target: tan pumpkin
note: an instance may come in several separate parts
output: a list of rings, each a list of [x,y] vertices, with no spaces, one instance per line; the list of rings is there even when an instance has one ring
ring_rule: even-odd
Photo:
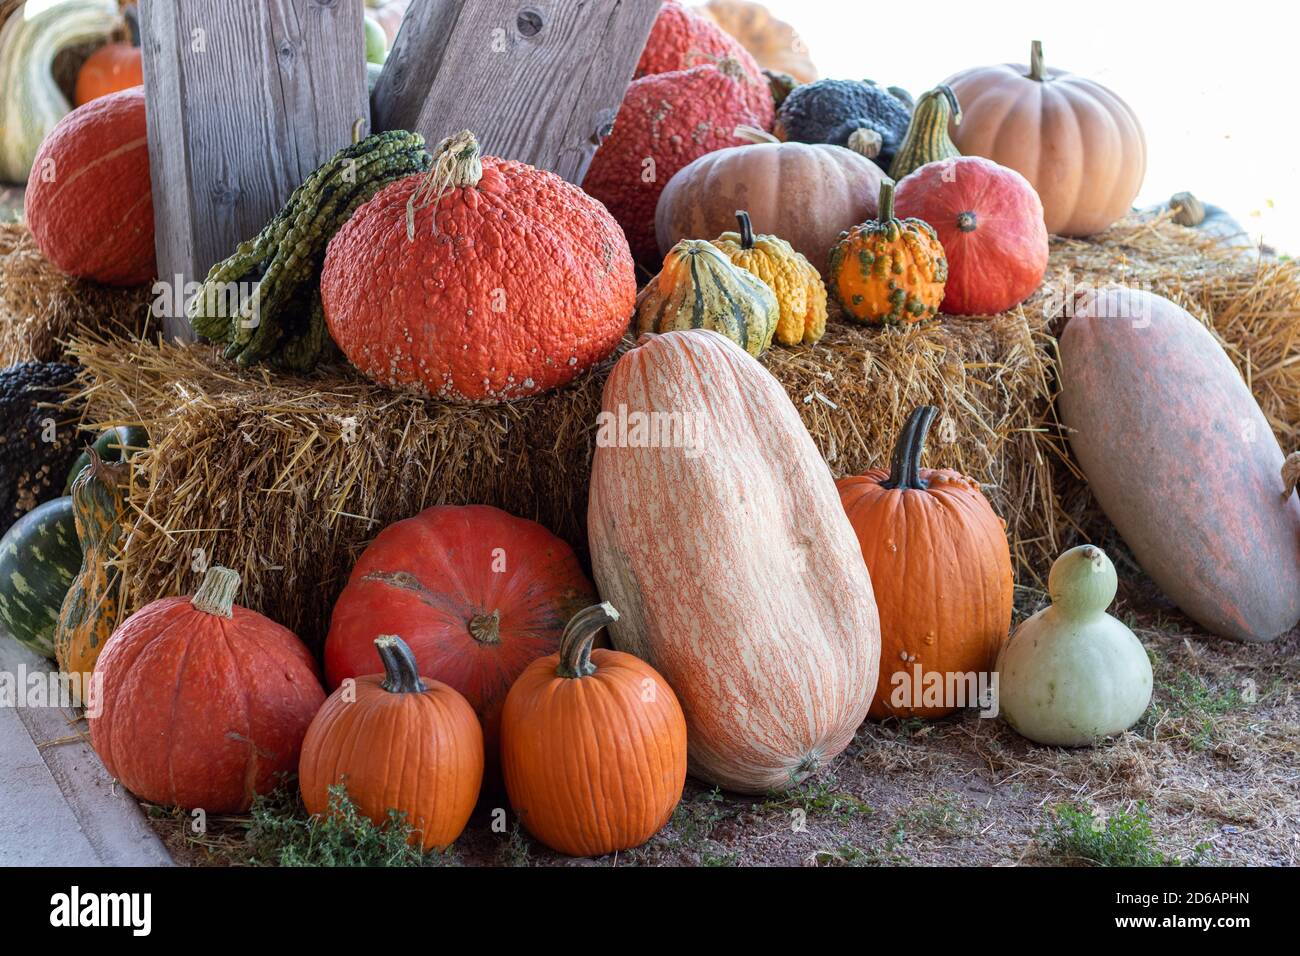
[[[883,172],[873,161],[848,148],[826,144],[782,143],[763,131],[741,127],[736,133],[751,142],[707,153],[678,171],[667,183],[659,199],[655,217],[656,234],[660,250],[665,253],[681,239],[712,237],[732,228],[736,209],[746,209],[756,232],[781,236],[825,277],[828,253],[843,231],[876,215]]]
[[[1101,231],[1128,212],[1140,188],[1146,170],[1146,145],[1141,125],[1131,108],[1111,90],[1087,78],[1044,66],[1040,42],[1033,41],[1029,65],[1007,64],[965,70],[945,80],[962,106],[961,125],[950,124],[951,141],[963,155],[985,157],[1021,173],[1037,191],[1042,201],[1048,232],[1066,236],[1088,236]]]
[[[748,50],[760,66],[770,70],[787,73],[803,84],[818,79],[818,71],[811,58],[806,44],[791,25],[772,15],[766,7],[751,0],[711,0],[697,11],[710,18]]]
[[[879,621],[868,571],[828,469],[782,386],[760,364],[724,337],[702,329],[645,337],[617,362],[603,390],[601,421],[625,421],[629,431],[598,436],[590,484],[588,530],[593,570],[601,594],[623,612],[610,628],[613,645],[650,663],[673,687],[686,715],[690,771],[707,782],[745,793],[788,788],[827,764],[851,741],[872,700],[880,661]],[[659,424],[653,439],[635,425],[647,421]]]

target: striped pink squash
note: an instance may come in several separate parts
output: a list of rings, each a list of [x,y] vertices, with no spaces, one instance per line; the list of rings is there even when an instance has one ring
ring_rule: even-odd
[[[138,285],[155,277],[154,225],[143,87],[135,87],[90,101],[65,116],[45,138],[34,162],[25,199],[27,221],[39,250],[64,273],[117,286]]]
[[[692,330],[645,336],[619,360],[606,383],[590,489],[587,531],[599,593],[622,615],[609,629],[615,647],[643,658],[665,677],[678,696],[687,719],[690,772],[704,780],[741,793],[785,789],[820,768],[846,747],[868,710],[876,687],[880,650],[878,617],[870,578],[829,471],[781,385],[740,347],[710,330]]]

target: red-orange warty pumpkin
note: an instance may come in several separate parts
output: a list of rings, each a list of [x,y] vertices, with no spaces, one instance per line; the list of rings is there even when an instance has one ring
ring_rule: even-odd
[[[420,662],[422,673],[452,686],[467,698],[483,722],[489,765],[495,767],[501,707],[512,683],[531,661],[556,651],[566,624],[575,612],[596,601],[595,589],[584,575],[571,548],[540,525],[488,506],[435,506],[385,528],[359,558],[333,612],[324,654],[328,684],[336,688],[343,679],[380,671],[380,660],[372,641],[380,633],[403,635]]]
[[[910,702],[896,708],[891,702],[900,673],[912,688],[929,674],[987,674],[993,670],[997,654],[1009,631],[1013,600],[1013,576],[1004,522],[996,515],[975,481],[949,469],[921,469],[920,462],[927,432],[938,410],[924,405],[909,416],[894,450],[890,471],[876,469],[837,481],[841,500],[856,533],[869,571],[880,615],[881,674],[869,716],[879,719],[889,716],[939,717],[952,712],[956,706],[926,706],[913,694]],[[973,707],[977,700],[970,695],[965,703]]]
[[[896,187],[895,206],[897,216],[920,218],[935,228],[946,255],[949,269],[941,311],[956,315],[992,315],[1013,307],[1035,292],[1041,283],[1048,263],[1048,237],[1040,198],[1023,176],[1013,170],[979,157],[960,156],[928,163],[902,179]]]
[[[634,309],[636,288],[633,264],[620,227],[598,202],[553,174],[522,163],[482,155],[472,134],[463,131],[440,144],[427,178],[412,176],[391,184],[362,206],[330,241],[321,278],[321,292],[330,334],[352,364],[383,386],[413,388],[435,397],[461,401],[496,402],[532,395],[565,384],[614,351]]]
[[[502,765],[511,805],[528,831],[553,849],[575,856],[596,856],[641,845],[665,825],[681,798],[687,766],[686,721],[673,690],[652,667],[631,654],[591,647],[596,633],[618,615],[608,603],[579,611],[565,630],[559,653],[532,662],[515,683],[506,700],[502,722]]]
[[[67,274],[119,286],[145,284],[156,275],[153,213],[143,87],[136,87],[96,99],[64,116],[44,140],[34,162],[25,199],[27,223],[42,254]]]
[[[159,599],[134,613],[115,630],[96,663],[88,720],[92,743],[110,774],[138,797],[159,804],[217,812],[247,811],[255,795],[271,791],[283,782],[276,775],[296,770],[301,746],[310,722],[325,699],[311,654],[292,632],[261,615],[233,603],[240,582],[237,572],[212,566],[195,596]],[[95,694],[102,711],[95,717]]]
[[[675,173],[697,158],[718,149],[746,142],[736,131],[737,126],[770,127],[772,110],[757,116],[748,98],[748,77],[736,60],[726,59],[715,65],[702,65],[679,71],[646,76],[631,83],[616,117],[611,134],[596,151],[582,187],[606,205],[625,231],[634,257],[652,273],[657,271],[660,256],[655,233],[655,211],[660,194]]]
[[[303,744],[298,778],[307,812],[317,815],[329,812],[329,787],[342,783],[359,812],[380,826],[387,821],[390,809],[400,811],[424,850],[447,847],[462,833],[477,801],[484,770],[483,737],[476,716],[463,696],[443,682],[425,679],[408,645],[395,635],[380,635],[373,642],[383,673],[365,675],[330,695],[311,724]]]

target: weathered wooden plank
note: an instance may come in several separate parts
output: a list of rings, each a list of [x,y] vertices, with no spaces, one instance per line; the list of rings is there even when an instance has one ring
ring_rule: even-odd
[[[370,120],[364,63],[363,12],[361,0],[142,0],[141,26],[159,272],[164,281],[200,281],[213,263],[228,255],[237,244],[259,231],[307,174],[350,140],[355,120]],[[166,334],[188,339],[193,336],[183,315],[165,318]]]
[[[375,129],[405,128],[421,132],[431,144],[465,127],[473,131],[489,154],[521,160],[553,171],[573,182],[580,182],[598,143],[598,131],[612,123],[660,5],[658,0],[420,0],[413,1],[375,91]]]

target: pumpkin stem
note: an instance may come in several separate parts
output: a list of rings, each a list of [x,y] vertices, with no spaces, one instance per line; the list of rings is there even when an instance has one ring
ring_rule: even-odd
[[[1203,204],[1190,192],[1185,191],[1174,194],[1168,202],[1173,214],[1172,218],[1175,223],[1188,227],[1195,227],[1201,224],[1205,218],[1205,210]]]
[[[872,159],[876,158],[883,147],[883,139],[880,133],[872,129],[864,127],[854,130],[849,136],[847,142],[848,148],[867,158]]]
[[[602,628],[620,618],[617,610],[606,601],[579,611],[568,622],[561,638],[559,653],[559,663],[556,670],[557,677],[576,678],[590,676],[597,671],[590,658],[594,639]]]
[[[885,223],[895,218],[894,209],[894,199],[895,181],[888,177],[883,177],[879,197],[877,221],[881,223]]]
[[[422,693],[427,690],[427,686],[420,677],[416,660],[409,646],[397,635],[379,635],[374,642],[385,669],[385,679],[380,686],[389,693]]]
[[[482,175],[480,147],[473,133],[466,129],[442,140],[434,153],[431,166],[411,193],[406,205],[407,241],[414,241],[414,215],[417,210],[431,204],[436,208],[442,197],[453,189],[477,187]],[[433,224],[436,233],[436,215]]]
[[[192,607],[204,613],[229,618],[233,617],[233,604],[241,583],[240,575],[234,570],[221,566],[213,565],[208,568],[198,589],[191,600]]]
[[[360,142],[362,135],[364,129],[367,121],[364,117],[359,117],[354,122],[351,135],[351,141],[354,145]]]
[[[1300,483],[1300,451],[1289,454],[1284,461],[1281,472],[1284,485],[1283,500],[1289,499],[1291,494],[1295,493]]]
[[[925,490],[931,484],[920,476],[920,464],[928,431],[938,413],[938,408],[928,405],[923,405],[914,410],[909,416],[893,449],[890,474],[887,480],[881,483],[882,488],[904,490]]]
[[[495,609],[489,614],[480,613],[471,617],[467,624],[467,629],[472,638],[482,644],[500,644],[500,614],[499,609]]]
[[[754,235],[749,214],[743,210],[737,210],[735,214],[738,221],[741,240],[741,248],[744,250],[751,250],[754,245]]]
[[[1040,82],[1044,80],[1044,70],[1042,44],[1038,39],[1031,42],[1030,70],[1027,78]]]
[[[780,139],[771,133],[753,126],[743,125],[737,125],[732,132],[735,137],[754,144],[771,143],[781,143]]]

